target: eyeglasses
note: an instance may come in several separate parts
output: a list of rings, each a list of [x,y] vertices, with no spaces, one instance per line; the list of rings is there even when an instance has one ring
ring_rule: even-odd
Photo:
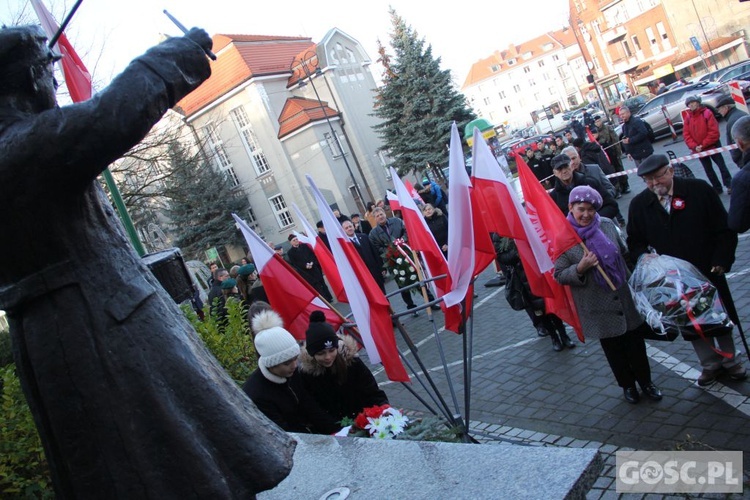
[[[643,181],[648,184],[649,183],[651,183],[662,180],[669,172],[671,167],[670,166],[666,166],[665,170],[661,173],[657,175],[651,175],[653,176],[646,175],[642,176]]]

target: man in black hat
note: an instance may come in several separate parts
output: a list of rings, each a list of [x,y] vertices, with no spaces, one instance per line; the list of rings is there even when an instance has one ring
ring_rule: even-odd
[[[0,213],[0,233],[13,241],[0,246],[0,306],[8,315],[16,370],[42,440],[57,498],[248,498],[279,483],[290,470],[294,442],[266,421],[206,349],[179,309],[132,248],[118,218],[96,178],[106,167],[137,144],[170,108],[209,77],[211,69],[205,53],[213,44],[206,31],[193,28],[184,37],[168,38],[131,62],[107,87],[88,100],[58,108],[52,55],[39,26],[0,28]]]
[[[667,155],[657,154],[649,157],[639,165],[637,174],[646,182],[647,188],[633,198],[630,205],[627,229],[627,242],[632,260],[647,258],[650,246],[656,253],[673,256],[690,262],[715,285],[730,318],[736,324],[739,320],[725,275],[733,265],[738,238],[736,233],[730,230],[727,223],[727,213],[717,193],[704,180],[676,177]],[[719,375],[725,373],[734,380],[740,380],[746,377],[745,369],[737,358],[733,339],[730,330],[710,339],[712,345],[694,334],[684,333],[683,338],[691,341],[703,368],[697,384],[704,386],[713,383]],[[719,350],[732,355],[725,359],[711,348],[714,343]]]
[[[717,102],[716,108],[726,122],[726,145],[736,144],[732,133],[732,128],[737,121],[744,116],[749,116],[746,112],[736,108],[735,102],[731,95],[726,95]],[[730,155],[735,163],[741,168],[742,166],[741,162],[742,152],[738,149],[730,150]]]
[[[556,182],[550,195],[564,214],[568,213],[568,203],[570,191],[577,186],[584,185],[592,187],[599,192],[602,197],[603,201],[602,207],[597,211],[600,215],[615,220],[619,212],[619,208],[615,199],[601,184],[596,178],[586,176],[572,167],[570,157],[564,153],[553,157],[551,163]]]

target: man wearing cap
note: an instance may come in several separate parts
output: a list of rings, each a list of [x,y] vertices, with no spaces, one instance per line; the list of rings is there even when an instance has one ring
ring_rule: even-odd
[[[606,153],[615,172],[621,172],[625,169],[622,160],[622,152],[616,132],[609,124],[605,123],[601,115],[594,116],[594,123],[598,130],[598,142]],[[625,194],[630,193],[630,188],[627,175],[623,175],[615,178],[615,186],[621,194]]]
[[[447,214],[447,197],[445,193],[437,183],[426,178],[425,177],[422,181],[423,188],[417,192],[423,197],[424,203],[429,203]]]
[[[693,153],[698,153],[716,148],[721,146],[720,139],[719,125],[711,110],[703,106],[700,96],[694,95],[686,98],[685,103],[689,110],[684,115],[683,137],[686,145]],[[711,163],[712,158],[718,167],[728,194],[731,194],[731,177],[721,152],[699,159],[711,184],[719,195],[724,191]]]
[[[744,116],[749,116],[746,112],[736,108],[735,102],[731,95],[726,95],[718,101],[716,108],[726,122],[726,145],[736,144],[732,133],[732,128],[739,119]],[[741,168],[742,166],[741,160],[742,156],[742,152],[738,149],[734,149],[730,151],[730,155],[735,163]]]
[[[623,123],[621,135],[622,139],[621,144],[624,151],[630,159],[634,161],[637,167],[644,159],[653,154],[654,150],[648,137],[648,131],[646,126],[640,118],[632,115],[628,107],[623,105],[619,109],[619,116]]]
[[[738,233],[744,232],[750,229],[750,117],[746,114],[738,119],[734,124],[731,130],[731,135],[736,141],[741,157],[738,163],[742,169],[735,176],[733,180],[733,190],[731,195],[728,219],[729,228]]]
[[[647,258],[650,247],[658,254],[673,256],[690,262],[714,284],[731,320],[738,324],[738,316],[725,275],[733,265],[738,238],[736,234],[727,225],[727,213],[717,193],[704,180],[676,177],[667,155],[657,154],[646,159],[639,165],[637,174],[646,182],[647,188],[633,198],[630,205],[627,229],[627,242],[632,259]],[[713,383],[720,374],[725,373],[734,380],[740,380],[746,377],[745,369],[737,358],[731,332],[710,339],[712,345],[696,336],[692,338],[683,333],[684,338],[691,341],[702,366],[702,372],[698,380],[698,385],[705,386]],[[715,344],[717,349],[731,355],[725,359],[710,347]]]
[[[192,28],[185,36],[166,39],[137,58],[105,88],[86,101],[58,107],[53,63],[57,58],[47,47],[46,37],[37,25],[0,28],[0,203],[4,217],[0,218],[0,232],[14,242],[0,246],[0,307],[8,316],[16,370],[41,438],[58,498],[249,498],[281,481],[289,471],[293,446],[289,438],[266,422],[207,350],[176,305],[135,252],[96,178],[106,167],[137,144],[171,107],[211,76],[206,51],[212,47],[212,38],[203,30]]]
[[[587,177],[582,173],[573,169],[570,157],[565,153],[555,156],[552,160],[553,173],[555,177],[555,185],[550,195],[564,214],[568,213],[568,203],[570,191],[577,186],[585,185],[593,188],[602,195],[603,203],[597,212],[602,216],[615,220],[619,212],[619,208],[615,200],[606,189],[604,189],[598,180],[594,178]]]

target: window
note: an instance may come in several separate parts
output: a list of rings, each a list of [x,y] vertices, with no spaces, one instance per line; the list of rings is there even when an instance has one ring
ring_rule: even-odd
[[[511,66],[515,64],[516,63],[516,59],[511,59],[509,60],[508,61],[508,65]]]
[[[551,95],[555,95],[555,93],[556,93],[554,88],[552,87],[551,87],[547,90],[549,90],[549,94]]]
[[[252,207],[248,207],[248,217],[247,221],[248,225],[253,225],[257,224],[257,218]]]
[[[483,100],[484,104],[486,105],[490,105],[490,99],[489,97],[485,97]]]
[[[337,138],[334,138],[331,133],[327,132],[328,133],[324,133],[324,137],[333,158],[340,158],[343,154],[340,148],[340,143]]]
[[[293,220],[290,212],[281,194],[280,194],[268,199],[280,228],[285,228],[293,225]]]
[[[549,73],[544,72],[542,76],[543,76],[543,80],[548,81],[550,80],[550,76]]]
[[[536,92],[538,93],[534,93],[533,97],[535,101],[539,101],[540,99],[540,93]]]
[[[622,46],[627,57],[631,57],[632,56],[632,52],[630,48],[629,44],[627,40],[622,40]]]
[[[552,55],[552,60],[555,61],[559,61],[559,56],[557,54],[553,54],[555,55]]]
[[[539,60],[538,63],[539,68],[544,67],[544,62],[543,60]]]
[[[668,51],[671,47],[671,43],[663,22],[657,22],[656,26],[664,49]]]
[[[506,113],[510,113],[511,111],[511,106],[504,106],[504,109]]]
[[[267,159],[259,145],[258,139],[251,125],[243,106],[232,109],[230,113],[235,124],[243,140],[245,146],[257,175],[261,175],[270,171],[270,167],[268,163]]]
[[[530,79],[528,80],[529,86],[535,86],[536,84],[534,79]]]
[[[233,186],[239,186],[239,181],[228,157],[226,151],[213,123],[210,123],[202,128],[203,135],[206,141],[206,147],[208,156],[212,157],[218,166],[220,171],[225,173],[229,178]]]
[[[504,91],[500,91],[502,92],[498,92],[500,93],[498,94],[501,99],[505,99],[506,97],[506,93]]]
[[[498,65],[492,65],[491,67],[491,71],[494,73],[499,71],[500,70],[500,66]]]
[[[520,93],[521,89],[520,85],[517,85],[517,84],[513,86],[513,90],[517,93]]]
[[[636,51],[639,52],[642,50],[637,36],[636,35],[632,35],[631,38],[632,43]]]
[[[654,54],[658,54],[660,51],[660,49],[657,43],[657,40],[651,27],[647,27],[649,28],[646,28],[646,33],[651,49]]]
[[[523,68],[524,73],[530,73],[531,70],[530,67],[527,66]]]

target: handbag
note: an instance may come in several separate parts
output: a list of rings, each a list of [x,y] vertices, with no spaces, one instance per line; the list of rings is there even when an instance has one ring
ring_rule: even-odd
[[[522,278],[519,272],[514,267],[507,279],[505,287],[505,298],[512,309],[518,311],[523,310],[529,306],[526,293]]]

